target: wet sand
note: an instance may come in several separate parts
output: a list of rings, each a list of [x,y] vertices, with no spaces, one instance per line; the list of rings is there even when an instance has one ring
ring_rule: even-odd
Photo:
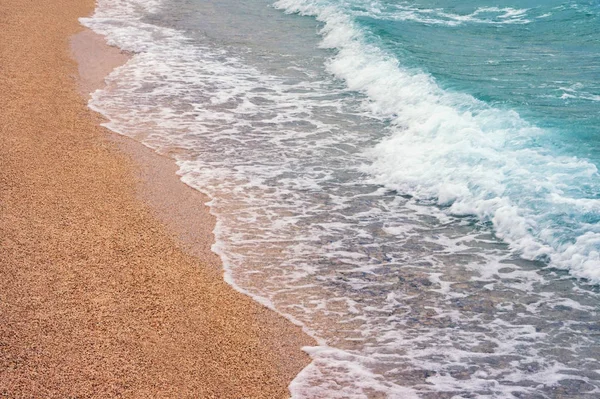
[[[203,204],[207,198],[178,181],[172,161],[100,127],[101,117],[87,108],[85,94],[100,84],[104,75],[128,58],[118,50],[104,45],[102,38],[82,30],[76,18],[92,13],[94,1],[62,0],[3,0],[0,6],[0,212],[0,397],[112,397],[279,398],[288,396],[287,385],[310,360],[299,347],[314,344],[299,328],[223,283],[219,259],[210,250],[214,221]],[[73,61],[70,47],[80,63]]]

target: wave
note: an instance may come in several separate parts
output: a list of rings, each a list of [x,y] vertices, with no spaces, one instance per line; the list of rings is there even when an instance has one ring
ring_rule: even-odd
[[[548,132],[524,121],[516,111],[496,109],[468,95],[442,90],[431,75],[402,68],[397,60],[366,40],[364,33],[351,16],[336,6],[324,2],[307,0],[279,0],[274,6],[287,12],[315,17],[324,24],[322,46],[338,51],[328,64],[329,71],[345,81],[350,89],[364,93],[370,98],[369,109],[378,116],[388,118],[392,126],[388,137],[367,152],[373,164],[365,167],[373,181],[399,193],[435,203],[454,215],[475,215],[483,222],[492,224],[496,235],[509,244],[514,252],[527,259],[546,261],[550,267],[568,270],[574,276],[600,283],[600,227],[596,222],[600,220],[600,204],[597,166],[585,159],[557,155],[537,144],[539,138]]]

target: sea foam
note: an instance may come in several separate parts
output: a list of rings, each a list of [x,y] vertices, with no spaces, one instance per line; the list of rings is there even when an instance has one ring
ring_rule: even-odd
[[[374,182],[420,199],[432,199],[455,215],[475,215],[483,221],[492,223],[497,236],[510,244],[513,249],[525,258],[547,260],[550,266],[569,270],[572,275],[600,283],[600,264],[598,260],[600,226],[587,221],[599,219],[600,201],[597,197],[599,177],[597,167],[584,159],[556,155],[536,145],[536,138],[545,134],[544,130],[524,121],[515,111],[496,109],[470,96],[441,89],[430,75],[408,70],[399,65],[399,61],[367,42],[361,29],[354,24],[352,18],[328,2],[293,0],[280,0],[274,5],[288,12],[314,16],[325,24],[321,31],[324,47],[337,49],[337,54],[329,61],[328,70],[344,80],[351,89],[365,93],[371,101],[367,107],[376,114],[388,118],[393,126],[391,135],[373,148],[367,151],[373,162],[363,169],[373,175]],[[581,192],[582,182],[593,189]],[[583,202],[589,205],[586,210],[577,205]],[[521,15],[524,11],[511,11],[511,15]]]

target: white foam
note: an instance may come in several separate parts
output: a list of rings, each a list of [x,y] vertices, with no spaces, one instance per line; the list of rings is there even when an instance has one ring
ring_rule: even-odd
[[[400,67],[397,61],[366,42],[349,16],[332,6],[320,6],[317,1],[281,0],[275,4],[286,11],[315,16],[325,24],[322,30],[323,46],[337,49],[339,53],[330,61],[329,70],[346,81],[350,89],[365,93],[372,101],[368,107],[376,114],[390,118],[395,127],[391,136],[369,151],[374,163],[364,169],[374,176],[372,181],[420,199],[434,199],[439,205],[449,206],[448,212],[457,215],[476,215],[482,220],[492,222],[497,236],[508,242],[514,249],[527,259],[549,258],[552,266],[567,269],[575,276],[600,281],[596,241],[590,237],[597,232],[581,230],[585,225],[577,230],[570,243],[563,243],[564,226],[555,222],[551,203],[559,197],[563,198],[562,204],[571,204],[570,212],[578,213],[577,204],[583,202],[595,209],[600,206],[598,198],[569,198],[563,193],[570,182],[576,187],[584,177],[592,182],[598,180],[598,171],[594,164],[582,159],[554,155],[527,147],[526,143],[545,133],[521,119],[515,112],[493,109],[469,96],[442,90],[428,74],[410,72]],[[526,10],[511,10],[505,16],[522,15]],[[540,198],[547,201],[546,209],[538,209]],[[500,10],[489,8],[478,12]]]
[[[299,374],[289,387],[293,398],[302,398],[319,399],[325,397],[332,399],[369,399],[369,392],[384,395],[389,398],[416,399],[420,396],[412,389],[398,385],[386,380],[380,375],[375,374],[367,368],[362,366],[362,359],[357,359],[358,356],[331,347],[311,347],[303,349],[315,360]],[[334,369],[336,375],[330,375]]]

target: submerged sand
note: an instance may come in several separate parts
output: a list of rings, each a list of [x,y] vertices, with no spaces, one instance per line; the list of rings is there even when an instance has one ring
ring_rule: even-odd
[[[102,76],[126,59],[93,38],[84,38],[80,48],[72,41],[74,51],[93,57],[86,69],[84,60],[79,66],[70,58],[69,39],[81,29],[76,18],[93,12],[93,0],[1,0],[0,5],[0,207],[0,397],[112,397],[279,398],[288,396],[287,385],[310,360],[299,348],[313,342],[294,325],[223,283],[219,260],[210,250],[214,221],[202,204],[207,198],[176,180],[173,163],[130,140],[122,139],[100,127],[101,118],[86,107],[86,99],[79,94],[91,90]],[[99,51],[109,64],[99,66],[95,60]]]

